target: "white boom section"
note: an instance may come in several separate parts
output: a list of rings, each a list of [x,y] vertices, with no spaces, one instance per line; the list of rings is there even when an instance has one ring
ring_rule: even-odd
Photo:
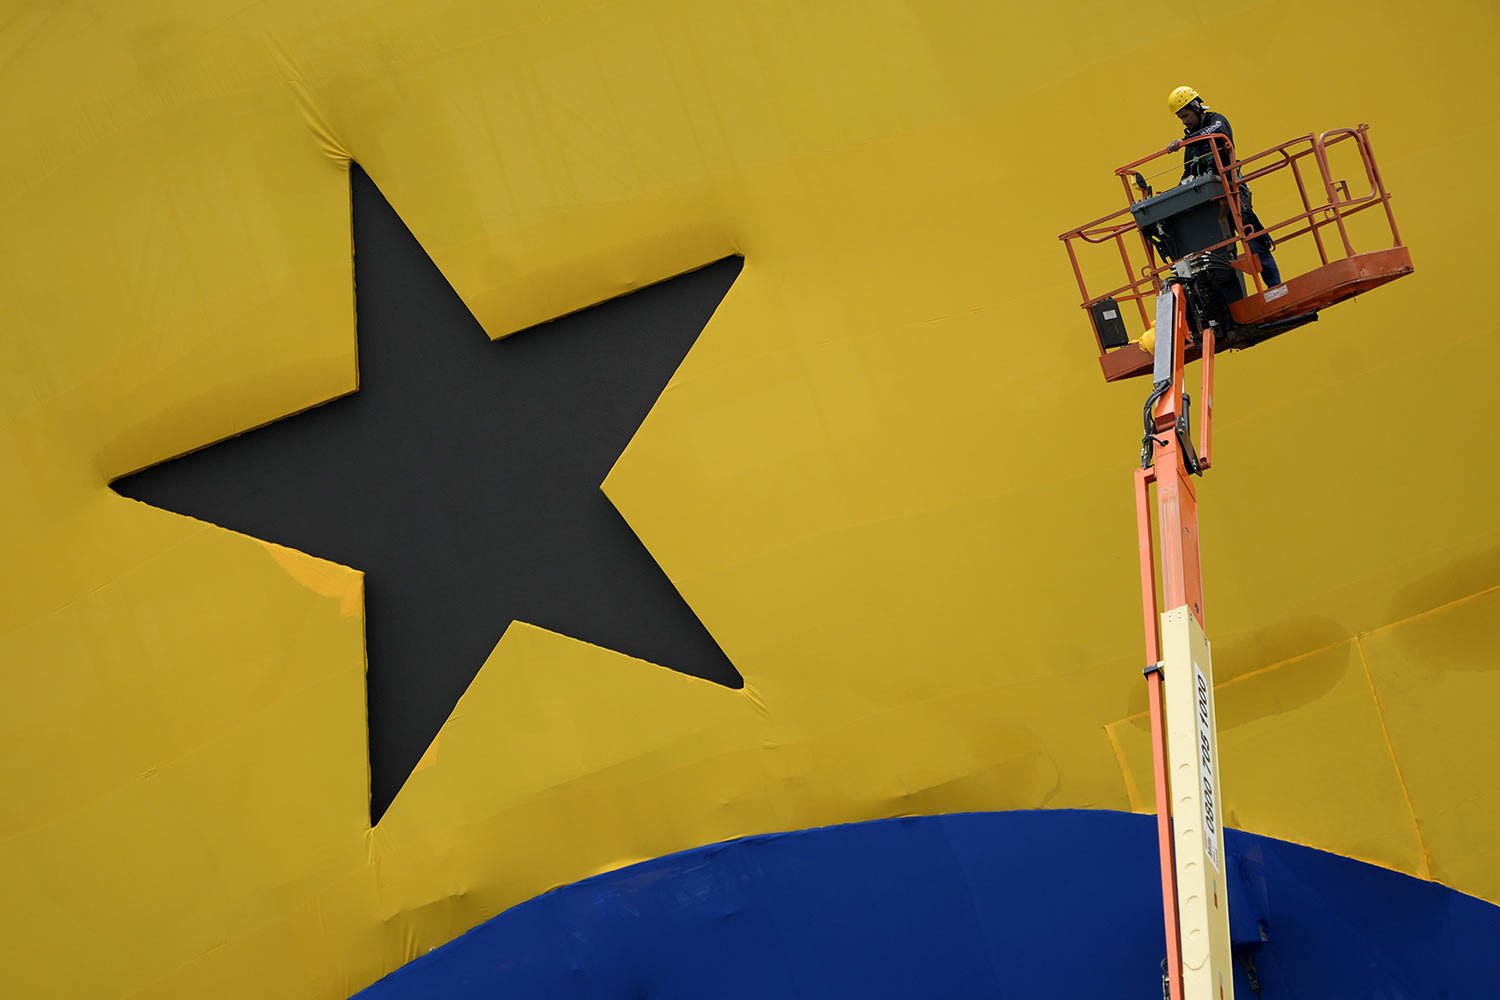
[[[1186,605],[1161,614],[1163,665],[1181,947],[1184,1000],[1232,1000],[1234,993],[1223,836],[1217,732],[1210,648],[1203,630]]]

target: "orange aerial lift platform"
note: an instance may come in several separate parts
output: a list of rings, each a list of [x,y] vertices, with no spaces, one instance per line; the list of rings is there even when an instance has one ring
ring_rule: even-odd
[[[1169,147],[1117,168],[1128,206],[1062,235],[1093,330],[1105,380],[1114,381],[1150,374],[1152,388],[1145,405],[1141,463],[1134,480],[1166,951],[1164,993],[1172,1000],[1233,1000],[1233,985],[1212,666],[1205,626],[1196,494],[1192,480],[1211,466],[1214,362],[1217,352],[1247,348],[1316,320],[1319,311],[1413,272],[1409,250],[1401,241],[1387,191],[1370,145],[1367,124],[1293,139],[1243,158],[1220,133],[1185,140],[1207,143],[1213,169],[1198,176],[1176,177],[1180,162]],[[1299,211],[1262,230],[1247,224],[1243,186],[1256,184],[1258,206],[1273,204],[1266,192],[1277,180]],[[1249,241],[1270,235],[1282,270],[1299,272],[1268,288]],[[1199,436],[1193,440],[1186,365],[1201,360]],[[1115,272],[1108,291],[1091,295],[1084,268],[1091,256]],[[1155,484],[1161,560],[1161,600],[1158,604],[1150,493]],[[1171,181],[1159,194],[1152,188],[1167,156]],[[1300,252],[1307,266],[1292,266],[1293,248]]]

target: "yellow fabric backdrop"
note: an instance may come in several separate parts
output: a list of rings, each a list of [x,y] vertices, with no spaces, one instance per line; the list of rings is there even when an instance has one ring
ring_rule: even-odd
[[[511,904],[591,873],[726,837],[910,813],[1046,807],[1150,808],[1130,482],[1143,386],[1103,386],[1057,233],[1117,205],[1112,167],[1175,136],[1163,96],[1188,81],[1230,116],[1245,147],[1366,120],[1419,273],[1220,367],[1215,469],[1201,488],[1208,621],[1220,680],[1224,789],[1233,825],[1373,861],[1500,900],[1500,752],[1491,721],[1500,697],[1500,495],[1492,385],[1500,355],[1488,238],[1500,216],[1483,190],[1496,158],[1493,3],[1211,5],[1153,25],[1126,3],[1019,4],[862,0],[208,4],[9,4],[0,21],[0,206],[6,233],[0,269],[0,754],[7,778],[0,802],[0,943],[14,996],[339,998]],[[739,251],[745,271],[607,482],[606,491],[749,681],[733,692],[518,623],[508,631],[378,829],[368,829],[361,575],[115,496],[111,478],[350,391],[356,383],[347,160],[370,174],[494,338]]]

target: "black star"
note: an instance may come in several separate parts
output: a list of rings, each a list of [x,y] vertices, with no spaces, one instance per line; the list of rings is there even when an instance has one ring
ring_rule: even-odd
[[[352,170],[360,389],[355,394],[118,480],[113,487],[123,495],[356,568],[366,573],[366,632],[373,819],[378,820],[511,620],[519,620],[731,686],[741,683],[733,666],[602,492],[599,486],[738,274],[742,263],[736,257],[506,339],[492,343],[367,176]]]

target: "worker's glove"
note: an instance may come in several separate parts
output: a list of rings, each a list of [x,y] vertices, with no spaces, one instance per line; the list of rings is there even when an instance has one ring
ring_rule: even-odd
[[[1181,140],[1174,140],[1169,143],[1167,150],[1169,152],[1176,152],[1182,147],[1183,143]]]

